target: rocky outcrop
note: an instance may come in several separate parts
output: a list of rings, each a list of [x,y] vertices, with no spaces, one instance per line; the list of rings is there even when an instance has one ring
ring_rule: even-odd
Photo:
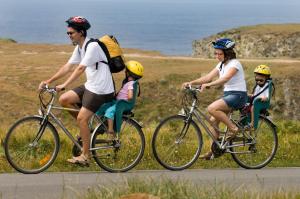
[[[238,28],[225,31],[200,40],[193,41],[193,56],[209,58],[214,58],[214,50],[212,47],[211,42],[224,37],[233,39],[236,43],[236,47],[235,49],[238,57],[243,58],[264,58],[268,57],[273,58],[280,58],[284,57],[291,58],[300,58],[300,24],[272,24],[267,25],[262,25],[243,27]]]

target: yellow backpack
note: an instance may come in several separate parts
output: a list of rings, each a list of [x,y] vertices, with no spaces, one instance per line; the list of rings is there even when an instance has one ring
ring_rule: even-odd
[[[107,58],[108,62],[103,61],[99,61],[106,64],[109,66],[111,73],[116,73],[122,71],[125,67],[125,63],[122,50],[117,40],[114,36],[110,35],[105,35],[98,39],[90,39],[85,46],[85,51],[86,51],[88,44],[92,42],[97,42],[104,52]],[[96,69],[98,69],[98,63],[96,63]]]

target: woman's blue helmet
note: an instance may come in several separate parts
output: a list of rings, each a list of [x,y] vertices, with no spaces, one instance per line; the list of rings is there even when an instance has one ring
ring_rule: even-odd
[[[217,49],[221,49],[225,50],[227,49],[234,48],[235,44],[235,42],[230,39],[226,38],[222,38],[224,39],[220,39],[214,42],[212,42],[214,48]]]

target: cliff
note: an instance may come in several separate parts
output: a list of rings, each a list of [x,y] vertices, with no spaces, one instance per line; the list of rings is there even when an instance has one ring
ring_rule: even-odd
[[[264,24],[266,25],[261,25],[242,27],[237,28],[221,32],[203,39],[193,41],[193,56],[209,58],[214,58],[214,50],[212,47],[211,42],[219,38],[224,38],[224,37],[233,39],[236,43],[236,47],[235,49],[238,57],[243,58],[267,58],[265,57],[274,58],[280,58],[284,57],[289,58],[300,58],[300,24]]]

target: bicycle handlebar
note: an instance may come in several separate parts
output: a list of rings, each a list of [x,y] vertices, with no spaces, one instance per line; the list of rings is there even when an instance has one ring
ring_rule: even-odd
[[[193,86],[189,84],[189,85],[184,88],[186,90],[188,90],[196,92],[200,92],[201,88],[201,84],[200,86]]]
[[[44,85],[41,90],[40,93],[44,92],[44,91],[55,94],[57,93],[56,86],[54,87],[49,87],[48,85]],[[64,88],[60,90],[62,90],[62,91],[66,89]]]
[[[48,85],[44,85],[40,91],[39,95],[39,99],[42,107],[45,108],[46,108],[53,99],[54,98],[56,97],[57,93],[56,87],[49,87]],[[51,98],[50,99],[46,97],[47,98],[44,98],[44,94],[47,93],[51,94]]]
[[[44,85],[41,90],[41,92],[45,92],[44,91],[51,93],[56,93],[57,91],[56,92],[56,87],[49,87],[48,85]]]

